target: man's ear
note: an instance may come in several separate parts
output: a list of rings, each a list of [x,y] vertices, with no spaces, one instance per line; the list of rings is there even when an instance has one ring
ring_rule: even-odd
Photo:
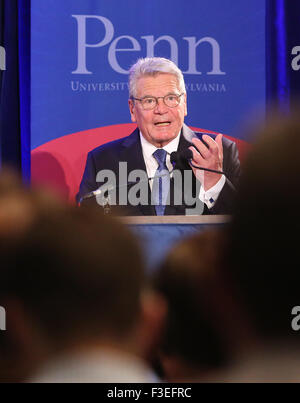
[[[129,99],[128,102],[131,117],[131,121],[135,123],[136,121],[135,112],[135,108],[134,101],[131,99]]]
[[[153,291],[145,291],[142,296],[141,301],[141,309],[140,318],[137,330],[137,342],[141,348],[140,354],[146,359],[151,358],[157,346],[160,341],[165,322],[167,311],[167,304],[165,299],[159,294]]]

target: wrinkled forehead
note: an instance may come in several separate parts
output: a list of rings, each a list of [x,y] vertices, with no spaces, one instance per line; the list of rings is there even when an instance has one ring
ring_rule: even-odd
[[[172,93],[180,93],[180,88],[179,81],[176,75],[169,73],[153,72],[140,76],[136,83],[136,89],[138,96],[151,95],[158,96],[163,94]]]

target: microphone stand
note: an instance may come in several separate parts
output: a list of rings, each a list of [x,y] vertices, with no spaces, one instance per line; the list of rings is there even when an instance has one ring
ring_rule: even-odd
[[[186,160],[190,166],[200,170],[216,173],[222,175],[224,175],[227,180],[234,189],[235,188],[225,173],[226,172],[211,169],[197,166],[191,162],[192,158],[192,151],[188,149],[183,152],[184,153],[174,152],[171,153],[170,158],[173,168],[170,172],[162,175],[157,175],[153,177],[147,178],[147,182],[164,176],[171,176],[177,164],[180,165],[180,159]],[[108,192],[108,196],[106,198],[106,204],[102,206],[105,214],[111,214],[110,196],[109,192],[113,190],[119,189],[123,187],[127,187],[130,185],[134,185],[142,181],[137,181],[135,182],[130,182],[126,184],[110,188],[105,190],[105,192]],[[81,197],[79,201],[80,206],[84,200],[94,197],[97,197],[98,193],[99,195],[103,192],[99,187],[98,189],[87,194]],[[144,180],[141,182],[146,182]]]

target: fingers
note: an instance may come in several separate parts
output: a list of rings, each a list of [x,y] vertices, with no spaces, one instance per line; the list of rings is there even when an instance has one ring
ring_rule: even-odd
[[[218,157],[219,155],[219,146],[217,142],[209,136],[208,135],[204,135],[203,138],[204,141],[208,144],[209,150],[214,156]]]
[[[216,137],[216,139],[215,140],[219,148],[220,155],[222,160],[223,160],[223,147],[222,138],[223,136],[220,132]]]
[[[193,154],[193,163],[199,167],[215,170],[221,171],[223,163],[223,155],[222,134],[218,134],[215,139],[214,139],[208,135],[203,135],[203,141],[197,138],[193,138],[192,142],[194,146],[189,147]],[[221,175],[214,172],[207,172],[201,171],[192,166],[193,171],[195,176],[201,183],[205,190],[209,189],[217,183],[221,176]]]
[[[202,157],[206,159],[209,158],[210,154],[210,150],[209,149],[201,140],[197,138],[193,138],[192,141],[192,142],[197,149],[199,153],[200,153]],[[205,140],[204,137],[203,140]]]
[[[222,134],[218,134],[215,139],[215,140],[211,137],[208,135],[203,135],[203,140],[208,145],[206,146],[200,139],[196,138],[193,138],[192,141],[195,146],[201,155],[204,159],[208,159],[211,155],[212,154],[217,158],[223,159],[223,151],[222,138]]]
[[[191,146],[191,147],[188,148],[192,151],[193,155],[193,161],[198,165],[202,165],[205,160],[202,156],[195,148]]]

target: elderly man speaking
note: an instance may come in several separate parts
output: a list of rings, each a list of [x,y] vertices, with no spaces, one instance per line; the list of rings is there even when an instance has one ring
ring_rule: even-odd
[[[220,134],[216,135],[194,132],[184,124],[184,118],[187,114],[187,97],[183,75],[179,68],[171,61],[165,58],[153,57],[138,60],[131,68],[129,74],[129,108],[132,122],[137,122],[137,128],[127,137],[103,145],[95,149],[88,154],[86,165],[77,199],[81,204],[96,199],[101,206],[117,205],[121,214],[130,215],[177,215],[200,214],[230,214],[240,173],[240,164],[235,143],[225,138]]]

